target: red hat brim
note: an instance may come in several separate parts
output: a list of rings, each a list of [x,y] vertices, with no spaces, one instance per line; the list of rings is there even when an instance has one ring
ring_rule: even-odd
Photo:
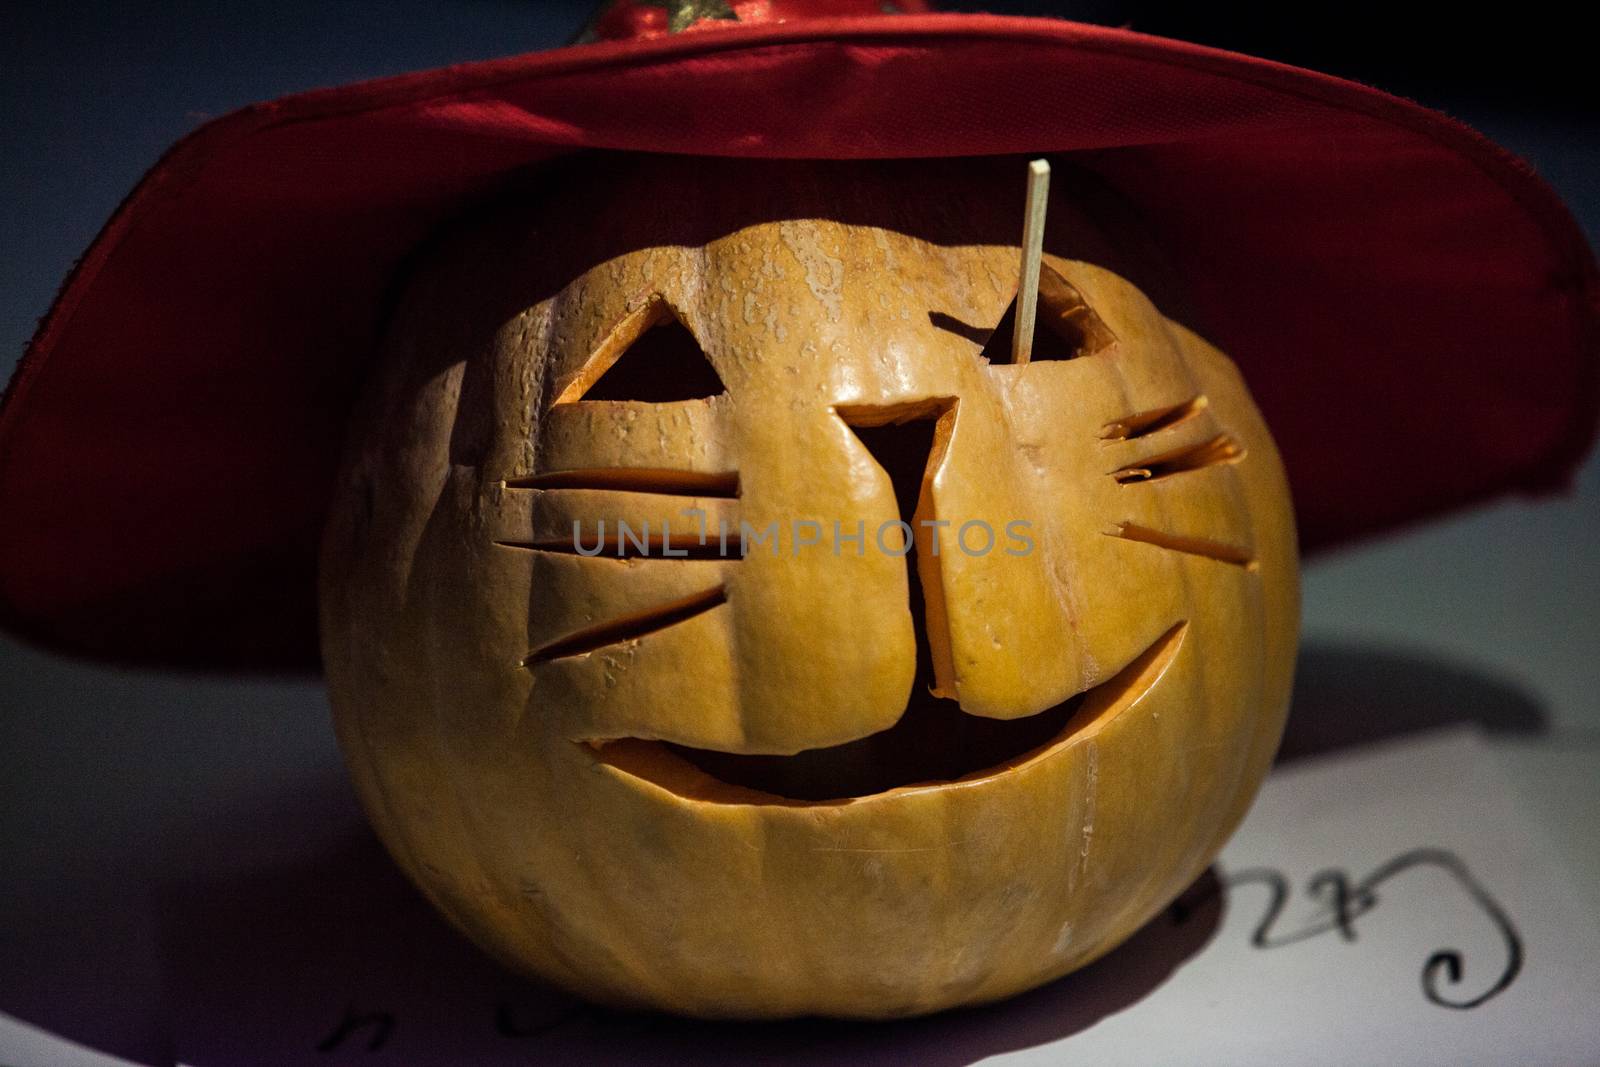
[[[380,327],[382,295],[408,251],[464,203],[528,166],[583,148],[782,158],[867,158],[1069,152],[1136,200],[1177,264],[1197,330],[1236,357],[1279,442],[1290,473],[1304,547],[1314,550],[1509,491],[1562,487],[1595,431],[1597,286],[1593,255],[1560,201],[1522,162],[1446,117],[1358,84],[1270,62],[1112,29],[1056,21],[969,15],[928,15],[720,28],[649,41],[588,45],[362,83],[252,106],[206,125],[167,153],[115,214],[73,273],[29,349],[0,409],[0,605],[10,629],[54,647],[116,660],[240,668],[315,665],[315,553],[347,414]]]

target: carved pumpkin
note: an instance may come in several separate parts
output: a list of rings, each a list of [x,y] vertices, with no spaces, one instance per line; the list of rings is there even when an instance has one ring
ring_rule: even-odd
[[[1004,997],[1084,965],[1123,941],[1201,872],[1244,814],[1282,730],[1296,641],[1298,586],[1290,503],[1276,450],[1235,368],[1223,354],[1154,305],[1130,277],[1160,290],[1159,251],[1143,247],[1136,222],[1090,180],[1056,181],[1033,360],[1014,363],[1005,321],[1018,284],[1019,162],[812,164],[595,156],[566,166],[439,239],[401,292],[350,448],[322,560],[324,653],[341,740],[365,803],[396,859],[455,924],[500,958],[600,1001],[721,1017],[905,1015]]]

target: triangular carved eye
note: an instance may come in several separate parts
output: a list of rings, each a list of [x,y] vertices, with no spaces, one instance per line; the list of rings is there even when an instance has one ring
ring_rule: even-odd
[[[1076,288],[1048,265],[1041,264],[1036,318],[1031,361],[1070,359],[1097,354],[1115,343],[1117,338]],[[1017,300],[1013,300],[980,353],[993,365],[1014,363],[1013,346]]]
[[[574,379],[560,393],[555,402],[590,401],[632,401],[650,403],[668,403],[708,398],[725,392],[725,386],[692,333],[684,326],[671,306],[658,294],[627,316],[607,336]]]

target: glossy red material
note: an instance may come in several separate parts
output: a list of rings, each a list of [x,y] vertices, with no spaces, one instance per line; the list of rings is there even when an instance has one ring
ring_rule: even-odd
[[[723,17],[707,17],[694,20],[682,29],[694,30],[746,27],[751,25],[830,17],[850,17],[889,14],[928,13],[930,7],[921,0],[788,0],[725,0]],[[672,32],[670,4],[646,0],[611,0],[591,26],[594,36],[601,40],[628,40],[663,36]]]
[[[386,289],[406,256],[440,222],[519,171],[584,148],[745,156],[864,158],[1066,152],[1134,199],[1176,262],[1193,327],[1237,358],[1285,454],[1305,547],[1314,550],[1504,493],[1560,488],[1592,440],[1596,409],[1597,274],[1591,252],[1557,197],[1518,160],[1446,117],[1350,82],[1216,50],[1068,22],[958,14],[777,21],[587,45],[352,85],[256,105],[208,124],[170,150],[120,208],[82,260],[31,346],[0,410],[0,605],[9,628],[56,647],[113,659],[237,668],[315,667],[314,555],[347,413],[375,344]]]

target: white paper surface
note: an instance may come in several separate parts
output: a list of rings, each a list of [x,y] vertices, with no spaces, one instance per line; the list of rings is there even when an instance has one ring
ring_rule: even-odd
[[[1391,1064],[1580,1065],[1600,1063],[1600,947],[1595,917],[1587,912],[1542,834],[1514,804],[1493,756],[1475,734],[1465,731],[1285,769],[1271,776],[1251,813],[1217,864],[1219,878],[1228,884],[1226,918],[1207,946],[1141,1002],[1067,1041],[998,1058],[1005,1064]],[[1369,908],[1355,901],[1344,933],[1335,919],[1336,880],[1325,876],[1313,893],[1311,879],[1334,870],[1347,876],[1351,898],[1376,874]],[[1460,962],[1460,982],[1451,983],[1445,963],[1427,984],[1437,999],[1465,1004],[1490,995],[1474,1008],[1453,1008],[1430,1001],[1423,974],[1434,954],[1453,950]],[[1266,929],[1278,877],[1287,893],[1282,910]],[[1259,929],[1270,948],[1252,944]]]
[[[178,1055],[194,1067],[392,1062],[422,1065],[632,1062],[963,1064],[1474,1064],[1600,1064],[1600,939],[1537,828],[1516,807],[1491,753],[1473,733],[1459,732],[1302,764],[1275,773],[1209,879],[1187,894],[1179,915],[1163,916],[1097,965],[1002,1005],[891,1024],[716,1025],[600,1011],[506,975],[444,927],[368,843],[293,871],[204,888],[215,914],[181,900],[172,902],[186,919],[168,950]],[[1342,927],[1333,904],[1341,880],[1324,872],[1342,872],[1347,903]],[[1428,961],[1449,950],[1460,963],[1459,982],[1442,956],[1423,985]],[[1274,889],[1282,884],[1283,908],[1268,922]],[[1485,997],[1476,1008],[1447,1007]]]
[[[132,1061],[89,1049],[50,1033],[0,1012],[0,1064],[4,1067],[141,1067]]]

